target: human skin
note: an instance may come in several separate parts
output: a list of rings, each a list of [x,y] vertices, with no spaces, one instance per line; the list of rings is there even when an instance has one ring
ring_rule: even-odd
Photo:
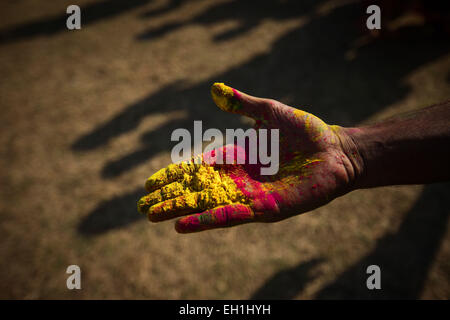
[[[450,106],[448,102],[427,109],[405,119],[392,120],[373,126],[357,128],[346,128],[327,124],[317,117],[304,111],[290,107],[274,100],[254,97],[217,82],[211,89],[212,99],[222,110],[254,118],[256,129],[279,129],[280,144],[279,151],[279,172],[268,177],[260,174],[261,164],[218,164],[216,160],[220,153],[233,155],[234,160],[239,158],[248,159],[247,150],[235,145],[228,145],[200,156],[200,161],[169,165],[147,179],[146,188],[149,193],[138,201],[138,210],[147,215],[150,221],[156,222],[179,217],[175,224],[176,230],[181,233],[196,232],[216,228],[228,227],[251,222],[276,222],[309,211],[326,204],[338,197],[359,188],[366,188],[393,184],[426,183],[450,179],[450,151]]]

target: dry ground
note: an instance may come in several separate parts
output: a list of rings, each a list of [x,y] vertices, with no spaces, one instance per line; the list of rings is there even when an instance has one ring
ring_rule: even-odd
[[[142,194],[145,178],[170,162],[170,133],[177,127],[193,128],[193,120],[203,120],[204,127],[232,128],[249,124],[242,118],[224,114],[210,102],[209,87],[214,81],[223,81],[254,95],[274,98],[317,114],[328,122],[349,126],[429,105],[449,97],[450,48],[448,39],[425,26],[410,26],[386,39],[365,41],[361,37],[361,7],[348,1],[257,1],[199,1],[77,0],[82,9],[82,31],[65,30],[65,8],[74,1],[2,1],[0,8],[0,184],[0,298],[148,298],[152,299],[235,298],[450,298],[449,183],[426,186],[399,186],[354,192],[318,210],[275,224],[254,224],[190,235],[178,235],[170,222],[151,224],[138,214],[134,205]],[[365,288],[365,268],[371,264],[381,265],[383,290],[373,293]],[[82,291],[66,289],[66,268],[73,263],[82,268]]]

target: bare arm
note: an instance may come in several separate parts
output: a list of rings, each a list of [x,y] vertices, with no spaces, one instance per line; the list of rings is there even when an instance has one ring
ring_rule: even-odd
[[[347,128],[343,129],[346,135],[351,138],[353,148],[349,148],[351,154],[356,152],[357,158],[354,162],[356,177],[354,188],[367,188],[381,186],[401,184],[423,184],[450,180],[450,99],[448,101],[408,114],[400,118],[390,120],[371,126],[356,128]]]

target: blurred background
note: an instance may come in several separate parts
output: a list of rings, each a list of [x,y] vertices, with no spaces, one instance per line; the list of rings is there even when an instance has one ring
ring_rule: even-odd
[[[0,298],[47,298],[78,299],[94,298],[197,299],[307,299],[340,298],[385,299],[392,298],[449,299],[450,291],[449,183],[391,187],[355,191],[317,210],[274,224],[253,224],[183,236],[174,232],[173,221],[152,224],[136,211],[136,201],[145,193],[143,185],[148,176],[170,163],[171,133],[176,128],[193,129],[193,120],[203,120],[203,128],[237,128],[251,125],[247,119],[221,112],[210,99],[209,87],[215,81],[223,82],[255,96],[273,98],[313,113],[330,123],[348,126],[364,124],[446,100],[450,95],[450,47],[448,5],[443,1],[359,1],[129,0],[80,0],[82,30],[66,30],[66,8],[74,1],[3,0],[0,7]],[[366,29],[366,6],[376,3],[381,7],[382,29],[373,33]],[[366,289],[366,268],[372,264],[380,265],[382,291]],[[80,265],[82,290],[66,289],[66,267],[73,264]]]

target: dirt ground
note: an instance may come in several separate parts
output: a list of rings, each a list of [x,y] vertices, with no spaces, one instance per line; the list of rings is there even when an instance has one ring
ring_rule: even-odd
[[[68,31],[65,25],[67,1],[22,0],[0,3],[0,218],[0,298],[48,298],[77,299],[97,298],[194,299],[233,299],[266,298],[294,299],[327,298],[450,298],[449,182],[424,186],[398,186],[355,191],[315,211],[274,224],[254,224],[188,235],[176,234],[172,221],[153,224],[137,213],[136,202],[144,192],[145,178],[170,163],[171,133],[175,128],[193,128],[193,120],[202,120],[204,128],[232,128],[249,126],[248,120],[221,112],[210,100],[209,87],[214,81],[224,82],[253,95],[273,98],[316,114],[329,123],[349,126],[364,123],[448,99],[450,95],[450,41],[435,29],[419,23],[404,27],[387,37],[368,39],[360,18],[366,14],[363,7],[350,1],[257,1],[219,1],[77,0],[82,10],[82,30]],[[373,263],[381,267],[382,290],[366,290],[366,268]],[[74,263],[82,269],[82,290],[68,290],[66,268]]]

